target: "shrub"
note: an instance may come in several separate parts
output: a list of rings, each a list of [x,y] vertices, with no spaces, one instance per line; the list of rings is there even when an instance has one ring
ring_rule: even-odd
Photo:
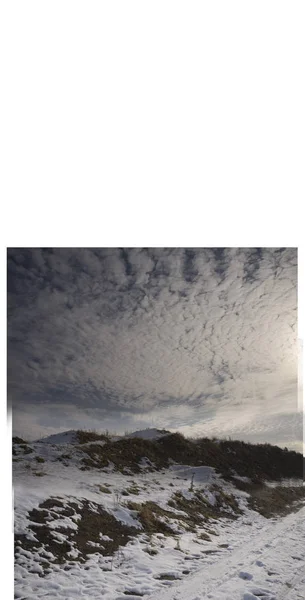
[[[44,463],[45,461],[45,459],[39,456],[36,456],[35,459],[38,463]]]

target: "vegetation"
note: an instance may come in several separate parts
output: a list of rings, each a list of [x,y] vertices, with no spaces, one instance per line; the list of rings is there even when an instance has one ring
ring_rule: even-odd
[[[42,546],[55,557],[51,562],[66,563],[64,569],[76,561],[85,562],[90,554],[96,552],[111,557],[133,537],[143,532],[152,540],[154,534],[176,537],[178,531],[193,531],[199,544],[211,540],[210,535],[218,535],[211,527],[213,521],[220,518],[236,519],[242,511],[234,495],[227,493],[218,485],[209,485],[209,491],[213,493],[216,502],[212,505],[205,496],[202,488],[196,482],[196,478],[193,473],[186,484],[181,483],[188,492],[174,491],[172,482],[168,483],[173,494],[164,508],[152,501],[139,502],[139,498],[125,498],[138,495],[141,489],[132,473],[142,473],[145,458],[145,469],[152,471],[166,469],[173,463],[194,466],[206,465],[214,468],[225,479],[237,488],[246,492],[249,506],[267,518],[285,514],[299,508],[305,501],[305,487],[284,487],[280,485],[272,488],[264,483],[269,481],[279,481],[283,478],[303,478],[303,458],[301,454],[266,444],[253,444],[229,440],[218,441],[205,438],[190,440],[177,433],[167,435],[157,440],[124,437],[114,442],[105,434],[100,434],[90,431],[78,431],[77,454],[82,453],[82,469],[102,469],[111,465],[124,475],[129,475],[129,479],[122,478],[122,488],[118,491],[102,480],[93,486],[103,494],[112,494],[114,507],[125,506],[131,510],[141,525],[141,530],[123,524],[99,504],[83,499],[78,503],[72,502],[64,503],[61,498],[49,498],[28,513],[29,528],[38,540],[29,539],[24,535],[17,535],[15,539],[17,556],[20,548],[31,550]],[[18,460],[35,451],[24,440],[15,437],[13,451]],[[33,461],[25,461],[25,468],[38,477],[43,477],[46,472],[36,470],[46,459],[34,454]],[[74,517],[77,513],[77,530],[56,526],[56,521],[63,516]],[[67,541],[58,544],[53,531],[67,535]],[[153,557],[158,551],[152,542],[144,550]],[[72,458],[73,448],[70,453],[59,456],[57,460],[66,461]],[[159,489],[163,489],[157,479],[153,481]],[[44,565],[46,573],[50,565],[47,560]],[[176,550],[181,550],[178,536]],[[244,480],[236,479],[236,475],[246,477]],[[203,549],[204,554],[216,551]],[[160,577],[166,579],[166,573]]]
[[[173,530],[169,525],[170,518],[177,520],[177,514],[164,509],[154,502],[149,501],[142,504],[140,504],[133,502],[128,502],[127,507],[137,513],[137,516],[143,528],[148,534],[157,533],[162,533],[166,535],[173,535]]]
[[[275,487],[269,487],[269,486],[251,482],[247,483],[235,479],[234,484],[237,488],[241,489],[249,494],[248,502],[249,506],[267,518],[271,518],[280,515],[285,515],[293,510],[297,510],[304,504],[305,498],[305,486],[285,487],[279,485]]]
[[[39,463],[44,463],[45,461],[45,459],[43,457],[37,456],[36,455],[35,460]]]
[[[100,434],[93,431],[77,430],[76,433],[79,445],[80,444],[85,444],[89,442],[100,441],[108,441],[109,438],[107,434]]]
[[[98,487],[99,491],[101,491],[103,493],[110,494],[112,493],[108,486],[103,485],[99,485]]]
[[[268,444],[252,444],[238,441],[226,440],[218,442],[207,438],[189,440],[179,433],[174,433],[163,437],[158,440],[148,440],[140,438],[124,438],[113,442],[106,438],[104,446],[93,444],[81,448],[84,453],[83,464],[83,469],[98,468],[105,468],[112,462],[116,469],[124,474],[136,473],[141,472],[141,462],[143,458],[147,458],[150,464],[149,470],[158,470],[168,467],[173,461],[179,464],[187,464],[193,466],[208,465],[215,468],[223,477],[230,479],[235,474],[248,477],[255,482],[260,482],[264,480],[279,480],[285,477],[294,478],[303,478],[303,459],[301,454],[294,451],[290,451]]]
[[[112,556],[120,547],[125,545],[139,531],[135,528],[124,525],[113,516],[102,508],[99,504],[83,499],[80,506],[74,502],[64,504],[60,498],[50,498],[40,504],[38,509],[34,509],[29,512],[30,528],[35,535],[37,542],[27,539],[24,534],[15,536],[15,551],[17,555],[20,547],[29,550],[38,549],[42,544],[46,550],[54,555],[54,563],[73,562],[77,561],[85,562],[89,554],[97,552],[106,556]],[[63,516],[72,517],[76,514],[80,515],[78,522],[78,527],[76,531],[68,528],[56,527],[56,521]],[[68,541],[58,543],[51,532],[55,531],[68,535]],[[69,554],[74,546],[78,556],[72,558]],[[50,529],[48,525],[50,521],[55,522],[55,529]],[[61,508],[61,512],[56,512],[54,508]],[[100,531],[105,537],[101,540]],[[45,567],[50,566],[47,562]]]

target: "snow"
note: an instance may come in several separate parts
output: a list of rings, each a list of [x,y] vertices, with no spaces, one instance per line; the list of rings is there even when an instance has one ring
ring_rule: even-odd
[[[58,444],[77,444],[79,443],[77,434],[77,430],[70,430],[48,436],[31,443]],[[154,428],[148,428],[148,429],[136,431],[125,435],[119,436],[108,436],[113,441],[126,438],[132,438],[137,437],[150,440],[156,440],[170,434],[170,431],[161,430]],[[102,445],[106,443],[105,441],[101,441],[97,440],[97,441],[88,442],[87,444],[95,444],[99,443]]]
[[[90,503],[94,512],[98,504],[120,522],[137,528],[138,534],[112,556],[103,556],[98,552],[100,543],[87,540],[92,551],[85,563],[77,562],[78,551],[74,546],[69,553],[71,560],[66,566],[54,563],[54,555],[43,547],[34,552],[20,548],[20,557],[15,567],[15,598],[34,598],[38,600],[76,600],[85,598],[89,600],[122,600],[143,598],[153,600],[250,600],[304,600],[305,578],[305,507],[283,518],[267,519],[247,507],[247,494],[225,481],[209,466],[172,465],[169,469],[156,472],[145,472],[124,476],[110,465],[108,469],[80,471],[82,453],[74,447],[73,434],[69,437],[59,433],[58,441],[30,443],[33,453],[22,456],[18,455],[13,465],[14,499],[15,504],[14,521],[16,534],[24,534],[30,539],[36,539],[29,527],[29,512],[50,497],[61,498],[64,508],[72,501],[80,508],[84,499]],[[215,483],[227,493],[233,493],[244,512],[237,520],[223,519],[209,521],[205,527],[198,527],[195,533],[182,529],[178,520],[172,521],[173,535],[149,534],[143,531],[136,512],[127,507],[127,501],[142,503],[149,500],[174,513],[182,513],[166,504],[177,491],[190,501],[198,489],[211,504],[216,503],[216,495],[212,488]],[[79,515],[65,516],[62,507],[54,507],[54,514],[59,517],[49,523],[49,528],[60,545],[68,539],[65,530],[77,531]],[[111,542],[111,537],[100,531],[99,538],[102,544]],[[66,465],[58,459],[63,452],[71,456]],[[128,488],[136,491],[125,498],[121,493]],[[43,575],[43,560],[51,563]],[[44,457],[45,463],[37,464],[36,456]],[[201,534],[209,534],[210,540],[201,538]],[[37,478],[36,471],[44,472],[44,476]],[[110,493],[100,492],[106,485]]]
[[[170,434],[171,433],[167,431],[163,431],[153,428],[148,428],[150,429],[141,430],[125,435],[124,438],[133,438],[137,437],[149,440],[156,440],[166,436]]]
[[[250,478],[245,476],[241,476],[237,474],[233,475],[233,476],[235,479],[245,483],[251,483],[251,479]]]
[[[156,595],[151,596],[151,600],[182,600],[186,597],[190,600],[200,600],[206,598],[217,600],[257,600],[262,598],[265,600],[304,599],[305,577],[304,543],[305,539],[305,507],[297,513],[293,513],[282,519],[272,520],[271,524],[257,526],[250,534],[250,539],[223,557],[213,555],[213,563],[207,568],[203,568],[184,582]]]
[[[141,529],[141,526],[137,519],[133,518],[131,511],[125,508],[121,507],[118,507],[113,510],[113,514],[117,519],[118,520],[124,524],[129,526],[134,527]]]
[[[215,473],[214,468],[207,466],[198,466],[198,467],[183,465],[171,465],[170,470],[174,472],[176,476],[180,478],[189,480],[191,483],[192,477],[194,483],[210,483]]]
[[[75,430],[71,430],[63,432],[57,434],[53,434],[47,437],[41,439],[33,443],[37,443],[58,444],[76,444],[78,443],[78,439],[77,434]]]
[[[273,488],[278,486],[285,487],[296,487],[304,485],[303,481],[299,479],[291,478],[286,478],[278,481],[266,481],[265,483],[268,487],[272,487]]]

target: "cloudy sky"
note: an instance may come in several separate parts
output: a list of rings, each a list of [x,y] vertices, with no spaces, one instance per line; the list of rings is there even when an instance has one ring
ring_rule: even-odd
[[[75,248],[30,249],[8,249],[8,398],[13,410],[13,432],[30,439],[73,428],[90,428],[122,432],[149,427],[162,427],[178,430],[187,435],[225,436],[258,442],[265,441],[302,450],[302,424],[298,401],[297,306],[297,250],[293,248]]]

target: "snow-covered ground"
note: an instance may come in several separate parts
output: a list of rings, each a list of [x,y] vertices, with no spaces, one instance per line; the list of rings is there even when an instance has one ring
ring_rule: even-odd
[[[145,469],[145,460],[140,474],[124,475],[111,467],[101,470],[80,470],[82,451],[73,445],[74,437],[61,435],[47,444],[42,441],[28,445],[33,451],[26,454],[23,447],[17,446],[13,469],[15,510],[14,523],[16,536],[26,536],[27,543],[20,543],[16,556],[15,571],[15,598],[26,600],[78,600],[119,600],[144,598],[154,600],[199,600],[207,598],[215,600],[305,600],[305,507],[283,518],[267,519],[247,507],[247,494],[224,481],[207,465],[196,467],[185,465],[175,465],[157,472],[150,472]],[[72,537],[77,531],[85,502],[95,514],[99,505],[120,524],[135,528],[137,534],[115,552],[114,556],[101,554],[98,548],[111,539],[105,530],[99,531],[99,541],[87,541],[93,551],[84,562],[78,561],[78,551]],[[178,493],[186,501],[194,500],[196,492],[200,492],[208,506],[214,506],[217,501],[217,488],[235,497],[242,512],[237,519],[227,517],[211,519],[191,531],[182,526],[178,517],[186,513],[167,503]],[[66,543],[69,529],[71,545],[70,559],[60,565],[41,543],[33,547],[36,538],[29,513],[35,509],[42,515],[47,512],[38,506],[51,498],[60,499],[59,506],[50,509],[48,527],[59,546]],[[178,516],[171,521],[172,535],[159,532],[149,533],[143,529],[136,510],[130,509],[129,501],[138,505],[149,501]],[[36,519],[35,528],[46,527],[45,522]],[[160,516],[160,521],[168,522],[165,517]],[[72,502],[74,509],[67,513]]]
[[[131,438],[135,437],[150,440],[156,440],[168,435],[169,432],[165,430],[161,430],[154,428],[147,428],[147,429],[135,431],[124,435],[107,435],[108,439],[117,440],[127,438]],[[71,430],[53,434],[35,441],[34,443],[59,444],[78,444],[79,442],[78,435],[76,430]]]
[[[200,600],[206,598],[217,600],[254,600],[258,599],[269,600],[304,600],[305,596],[305,507],[297,512],[267,524],[250,518],[247,525],[252,527],[247,540],[243,530],[244,522],[238,523],[234,531],[228,532],[228,538],[231,543],[224,556],[215,556],[196,573],[179,585],[175,585],[169,590],[152,595],[150,600]]]
[[[77,433],[75,430],[68,430],[70,431],[66,431],[54,434],[51,435],[36,441],[35,443],[59,444],[78,444]]]

